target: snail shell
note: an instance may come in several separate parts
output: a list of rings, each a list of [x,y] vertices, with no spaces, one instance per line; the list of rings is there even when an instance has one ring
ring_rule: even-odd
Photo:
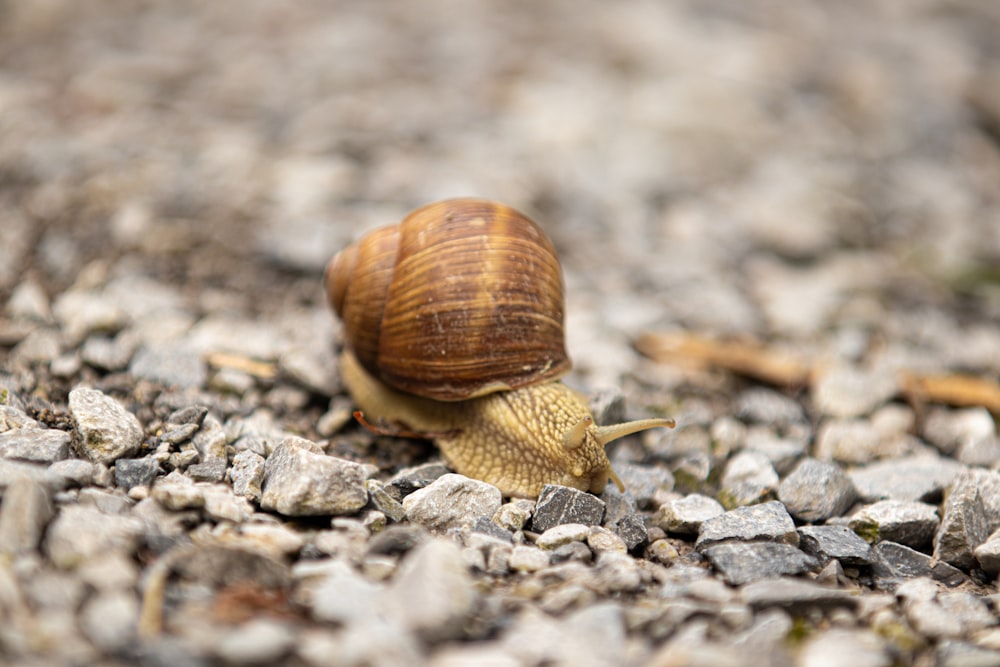
[[[343,321],[346,340],[363,368],[397,390],[437,400],[456,401],[560,378],[572,367],[564,346],[564,299],[561,272],[553,244],[536,224],[513,208],[489,200],[465,198],[441,201],[418,208],[397,225],[377,229],[335,256],[326,269],[325,279],[330,304]]]

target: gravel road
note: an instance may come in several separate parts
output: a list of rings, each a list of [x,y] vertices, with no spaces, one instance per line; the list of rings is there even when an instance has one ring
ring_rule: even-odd
[[[1000,389],[1000,4],[987,0],[810,3],[628,0],[349,2],[0,0],[0,663],[13,665],[586,666],[776,665],[781,666],[1000,665]],[[343,245],[427,202],[451,196],[487,196],[525,211],[549,233],[564,264],[571,385],[589,394],[599,421],[669,415],[678,427],[634,436],[608,452],[629,492],[585,493],[550,485],[534,500],[504,498],[494,486],[453,473],[429,442],[372,435],[357,425],[337,368],[342,335],[321,291],[323,265]]]

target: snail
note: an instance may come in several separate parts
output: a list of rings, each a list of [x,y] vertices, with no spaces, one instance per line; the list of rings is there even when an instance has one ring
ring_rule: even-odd
[[[596,425],[584,397],[558,380],[572,368],[564,343],[563,319],[564,301],[561,269],[552,243],[536,223],[512,208],[489,200],[465,198],[440,201],[414,210],[397,225],[379,228],[335,255],[326,268],[324,278],[329,304],[343,322],[345,349],[341,358],[341,376],[359,410],[359,419],[378,432],[409,434],[434,440],[450,465],[459,473],[496,485],[505,496],[536,497],[545,484],[558,484],[600,494],[610,479],[624,492],[624,486],[613,470],[603,447],[612,440],[649,428],[675,425],[670,419],[648,419],[613,425]],[[372,427],[372,419],[394,427]]]

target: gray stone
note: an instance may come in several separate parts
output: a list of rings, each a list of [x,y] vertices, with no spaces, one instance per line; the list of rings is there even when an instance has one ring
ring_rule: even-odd
[[[1000,650],[981,647],[964,641],[949,640],[938,643],[934,654],[934,664],[938,667],[1000,667]]]
[[[368,580],[343,561],[334,561],[327,564],[325,576],[315,585],[309,587],[311,592],[310,605],[313,617],[317,620],[345,625],[352,622],[363,622],[373,616],[378,611],[378,597],[383,587]]]
[[[279,664],[284,656],[291,651],[295,643],[296,634],[288,623],[264,617],[258,617],[225,632],[213,645],[213,653],[227,665],[270,665]]]
[[[755,426],[748,429],[745,440],[744,450],[761,453],[769,460],[779,475],[786,475],[791,469],[807,452],[810,439],[810,435],[804,427],[797,429],[795,433],[779,437],[771,428],[760,426]]]
[[[351,514],[363,508],[369,499],[364,483],[374,472],[373,468],[330,456],[315,453],[298,443],[297,439],[286,439],[280,443],[266,460],[261,500],[262,509],[276,511],[287,516],[303,516]]]
[[[389,494],[384,485],[378,481],[373,479],[369,479],[366,484],[372,506],[376,509],[384,513],[387,518],[392,521],[397,522],[403,521],[406,517],[406,511],[403,505]]]
[[[863,464],[898,453],[884,449],[886,443],[868,420],[853,420],[831,419],[822,423],[816,435],[815,454],[816,458],[848,464]]]
[[[225,478],[227,470],[227,460],[224,458],[213,458],[202,462],[189,465],[186,469],[187,474],[195,481],[204,482],[222,482]]]
[[[890,667],[894,664],[893,655],[885,640],[876,633],[871,630],[833,627],[822,631],[807,638],[798,655],[797,667]]]
[[[987,471],[971,470],[959,475],[948,489],[940,525],[933,539],[933,557],[963,569],[969,570],[975,565],[974,550],[988,538],[990,533],[987,512],[980,491],[980,487],[986,488],[985,480],[991,475]]]
[[[778,489],[778,497],[793,517],[805,522],[819,522],[836,516],[840,516],[849,509],[856,499],[856,490],[845,472],[835,463],[810,458],[802,461],[781,483]]]
[[[880,541],[872,547],[872,571],[874,582],[879,588],[892,590],[905,580],[915,577],[929,577],[950,586],[956,586],[969,580],[967,576],[960,570],[946,563],[934,560],[929,556],[904,545],[887,541]]]
[[[235,523],[242,523],[247,521],[253,516],[253,508],[245,497],[235,495],[231,488],[222,484],[204,484],[202,490],[204,512],[207,517],[215,521],[229,521]],[[241,535],[256,537],[255,528],[264,529],[271,527],[261,525],[256,527],[247,527]],[[296,552],[301,546],[301,539],[298,535],[292,541],[291,551]],[[259,540],[273,545],[274,541],[269,539]]]
[[[522,530],[527,524],[531,517],[531,511],[516,501],[512,501],[502,505],[494,515],[492,519],[497,525],[506,530],[512,532]]]
[[[393,477],[386,486],[386,491],[400,503],[405,496],[417,490],[425,487],[444,475],[452,473],[443,463],[429,463],[402,470]]]
[[[719,502],[712,498],[699,494],[690,494],[683,497],[667,501],[656,511],[650,521],[651,525],[656,526],[669,533],[684,534],[690,535],[698,533],[703,522],[722,515],[726,510]]]
[[[814,374],[812,379],[811,398],[816,409],[823,414],[839,418],[851,418],[869,414],[880,405],[890,399],[897,391],[897,383],[894,375],[887,368],[867,369],[843,365],[834,365]]]
[[[259,502],[262,495],[262,486],[265,470],[265,458],[249,450],[242,450],[234,456],[229,473],[234,493],[253,502]]]
[[[471,530],[475,535],[484,536],[507,543],[511,543],[513,539],[511,532],[503,528],[493,521],[491,517],[483,515],[476,519],[471,526]]]
[[[144,526],[139,520],[127,516],[107,514],[94,507],[71,505],[62,508],[46,533],[44,544],[48,556],[56,566],[65,569],[73,569],[93,558],[100,557],[110,551],[133,554]]]
[[[160,471],[159,463],[152,455],[137,459],[120,458],[115,462],[114,471],[115,486],[128,490],[137,486],[144,486],[149,487]]]
[[[917,455],[888,460],[849,470],[848,473],[862,501],[869,502],[886,499],[933,502],[940,498],[944,489],[950,485],[956,476],[965,470],[965,466],[951,459],[922,455]]]
[[[779,485],[779,477],[768,457],[759,451],[744,450],[730,457],[726,465],[720,481],[720,490],[717,496],[724,506],[731,508],[758,503],[773,495]]]
[[[751,541],[764,540],[796,546],[799,540],[793,520],[781,503],[776,500],[762,504],[738,508],[702,522],[695,545],[697,549],[702,550],[714,544],[729,540]]]
[[[603,526],[613,531],[627,544],[629,549],[633,549],[646,542],[648,535],[644,519],[638,512],[638,503],[629,490],[622,494],[614,485],[609,485],[601,495],[601,499],[605,502],[605,511]]]
[[[66,292],[57,297],[53,306],[53,312],[72,341],[81,341],[89,334],[95,332],[115,332],[123,328],[127,323],[127,317],[124,311],[110,298],[96,291],[75,290]]]
[[[111,372],[121,371],[126,368],[137,346],[137,342],[134,336],[124,332],[113,338],[102,336],[92,336],[87,339],[80,351],[80,357],[83,362],[93,367]]]
[[[988,410],[982,407],[957,410],[936,408],[929,411],[923,424],[923,434],[925,439],[946,455],[953,455],[962,447],[971,443],[991,440],[996,435],[996,425]]]
[[[772,427],[785,427],[791,424],[805,421],[805,416],[801,404],[795,400],[778,392],[764,388],[756,387],[744,391],[736,401],[735,412],[737,416],[747,421],[768,425]]]
[[[822,563],[835,559],[846,565],[871,565],[871,545],[846,526],[834,525],[824,525],[822,526],[804,526],[797,528],[800,538],[799,547],[806,553],[818,558]]]
[[[53,462],[48,468],[49,472],[62,478],[68,484],[79,486],[88,486],[94,482],[96,473],[96,464],[84,459],[71,458]]]
[[[137,453],[141,447],[143,434],[141,426],[135,416],[124,409],[117,401],[97,390],[78,386],[69,393],[69,410],[76,430],[79,436],[79,445],[85,455],[92,461],[109,465],[119,458],[130,457]]]
[[[660,494],[674,490],[674,478],[672,474],[666,467],[659,465],[643,465],[628,463],[614,463],[614,469],[639,508],[648,509],[655,507],[656,499]],[[609,484],[608,489],[615,488]]]
[[[137,378],[166,385],[184,388],[205,386],[208,375],[207,369],[200,352],[185,346],[168,343],[156,343],[141,346],[132,357],[129,367],[129,373]]]
[[[173,445],[177,445],[189,441],[197,432],[199,428],[199,424],[190,423],[187,423],[174,426],[168,431],[159,436],[159,442]]]
[[[604,502],[591,494],[568,487],[556,485],[545,485],[539,495],[532,520],[532,529],[537,532],[543,532],[554,526],[569,523],[575,523],[587,525],[601,525],[606,507]]]
[[[384,613],[426,641],[439,641],[460,637],[468,615],[474,608],[479,598],[473,579],[467,570],[459,547],[449,539],[433,538],[417,546],[404,560],[398,572],[385,592],[381,603]]]
[[[5,490],[0,508],[0,552],[15,554],[37,550],[46,527],[54,512],[51,489],[36,480],[27,477],[23,477],[13,481]]]
[[[612,552],[624,554],[629,550],[625,542],[615,533],[605,528],[597,526],[592,526],[589,530],[586,540],[587,544],[594,553],[599,556],[603,553]],[[549,530],[555,530],[559,527],[557,527]]]
[[[85,636],[101,650],[111,653],[120,652],[135,641],[139,611],[139,601],[133,593],[123,590],[114,590],[98,594],[86,603],[80,614],[80,626]]]
[[[757,610],[776,607],[800,614],[806,609],[815,608],[826,610],[837,608],[855,609],[858,605],[858,597],[848,590],[827,587],[807,580],[778,577],[758,580],[747,584],[740,589],[740,597],[742,601]]]
[[[69,433],[56,429],[49,429],[28,427],[9,430],[0,434],[0,457],[34,462],[49,463],[66,459],[69,454],[69,448],[72,438]]]
[[[613,551],[606,551],[599,554],[593,570],[593,579],[589,580],[587,587],[602,595],[611,595],[628,593],[640,590],[642,586],[642,574],[636,559],[624,553]]]
[[[550,565],[550,556],[548,552],[542,550],[536,546],[526,545],[515,545],[511,551],[507,563],[511,571],[518,572],[536,572],[544,569]]]
[[[942,590],[940,584],[925,578],[918,578],[900,584],[895,590],[896,597],[902,600],[902,607],[908,621],[921,636],[936,640],[965,637],[979,630],[995,625],[997,621],[983,597],[974,595],[969,592]]]
[[[453,473],[449,473],[439,478],[429,485],[406,496],[402,503],[409,520],[436,531],[443,531],[455,527],[470,526],[481,516],[492,517],[502,505],[502,495],[496,487],[484,482]]]
[[[861,508],[850,518],[849,527],[872,544],[882,540],[901,543],[919,550],[930,545],[933,536],[939,525],[939,520],[936,507],[929,504],[912,501],[884,500]]]
[[[772,542],[725,542],[711,545],[702,550],[707,559],[729,584],[739,586],[755,581],[781,576],[802,574],[818,567],[817,561],[792,545]]]
[[[554,526],[541,534],[535,542],[536,546],[544,550],[551,550],[573,541],[577,541],[581,542],[585,541],[590,533],[590,527],[583,524],[570,523]]]
[[[995,577],[1000,575],[1000,529],[991,534],[986,541],[977,547],[974,551],[975,558],[979,566],[989,575]]]
[[[625,544],[630,552],[645,544],[649,538],[649,534],[643,517],[638,514],[629,514],[624,517],[614,524],[613,529],[615,533]]]

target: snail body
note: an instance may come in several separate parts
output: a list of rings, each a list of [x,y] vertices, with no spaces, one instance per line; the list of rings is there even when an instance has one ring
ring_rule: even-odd
[[[353,399],[368,420],[380,420],[434,440],[455,471],[497,485],[505,495],[534,497],[545,484],[560,484],[600,494],[610,479],[623,488],[605,453],[604,445],[616,438],[648,428],[673,425],[670,420],[654,419],[597,427],[584,397],[557,380],[572,367],[564,346],[562,277],[553,245],[535,223],[512,208],[484,199],[453,199],[430,204],[413,211],[399,225],[378,229],[334,256],[324,277],[330,304],[344,323],[346,345],[340,372]]]

